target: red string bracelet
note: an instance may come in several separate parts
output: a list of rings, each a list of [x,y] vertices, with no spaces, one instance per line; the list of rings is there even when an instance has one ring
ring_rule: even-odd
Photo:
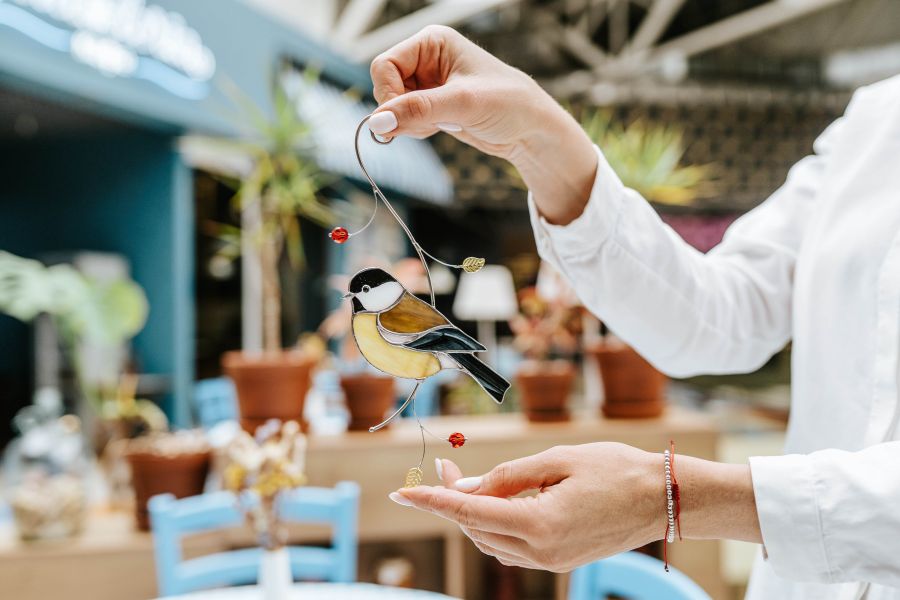
[[[668,544],[673,542],[677,531],[678,540],[682,540],[680,522],[680,489],[675,472],[675,448],[674,441],[670,440],[670,447],[664,452],[664,465],[666,482],[667,514],[666,530],[663,541],[664,547],[664,571],[669,572],[668,561]]]

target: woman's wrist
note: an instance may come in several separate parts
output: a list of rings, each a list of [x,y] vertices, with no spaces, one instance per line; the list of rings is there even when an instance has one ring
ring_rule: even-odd
[[[515,145],[507,158],[517,169],[532,194],[538,210],[545,219],[553,224],[566,225],[580,216],[589,198],[596,174],[598,159],[592,143],[578,123],[558,104],[548,96],[545,102],[534,108],[529,118],[534,124]]]
[[[678,455],[676,460],[681,499],[681,530],[683,537],[693,539],[732,539],[758,543],[762,541],[749,466],[713,462],[686,456]]]

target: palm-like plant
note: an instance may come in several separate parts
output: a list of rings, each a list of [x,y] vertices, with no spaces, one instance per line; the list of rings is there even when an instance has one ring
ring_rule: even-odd
[[[685,150],[682,128],[672,125],[650,124],[640,118],[626,125],[614,122],[609,110],[593,109],[583,112],[580,122],[587,135],[601,148],[606,159],[625,185],[639,192],[648,200],[662,204],[677,205],[688,205],[699,198],[707,196],[712,192],[711,180],[713,173],[712,165],[681,165]]]
[[[314,159],[314,151],[309,124],[301,117],[296,105],[279,83],[273,89],[272,113],[271,117],[247,99],[239,99],[254,130],[253,140],[236,143],[241,151],[251,158],[251,170],[239,180],[232,183],[235,188],[234,206],[241,213],[243,231],[224,225],[220,230],[220,240],[224,243],[219,254],[232,260],[241,252],[241,238],[251,241],[255,247],[262,277],[262,299],[263,349],[268,353],[282,350],[281,329],[282,299],[278,265],[286,252],[292,267],[299,268],[304,263],[300,219],[306,219],[323,226],[329,226],[334,220],[332,212],[319,198],[327,180]]]

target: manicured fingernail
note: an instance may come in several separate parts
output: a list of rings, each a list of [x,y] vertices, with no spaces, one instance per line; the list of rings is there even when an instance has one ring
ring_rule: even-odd
[[[442,122],[440,123],[435,123],[435,127],[443,131],[448,132],[457,132],[462,131],[463,128],[459,125],[454,123],[446,123]]]
[[[476,490],[481,487],[483,477],[478,476],[476,477],[468,477],[457,480],[455,484],[455,489],[462,492],[471,492]]]
[[[442,466],[442,460],[439,458],[435,458],[435,467],[437,475],[439,479],[439,480],[443,481]]]
[[[371,131],[376,134],[385,134],[392,131],[397,128],[398,122],[394,113],[390,111],[383,111],[372,115],[368,121],[368,126]]]
[[[404,506],[408,507],[413,506],[413,503],[408,499],[397,492],[391,492],[389,495],[389,499],[398,504]]]

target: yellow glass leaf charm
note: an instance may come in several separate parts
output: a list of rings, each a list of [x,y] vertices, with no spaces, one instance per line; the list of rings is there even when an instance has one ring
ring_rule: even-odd
[[[484,258],[474,257],[468,257],[463,261],[462,266],[463,270],[467,272],[472,273],[476,272],[480,270],[484,267],[486,262]]]
[[[406,476],[404,487],[409,488],[415,487],[421,484],[423,477],[423,473],[420,467],[414,467],[409,469]]]

